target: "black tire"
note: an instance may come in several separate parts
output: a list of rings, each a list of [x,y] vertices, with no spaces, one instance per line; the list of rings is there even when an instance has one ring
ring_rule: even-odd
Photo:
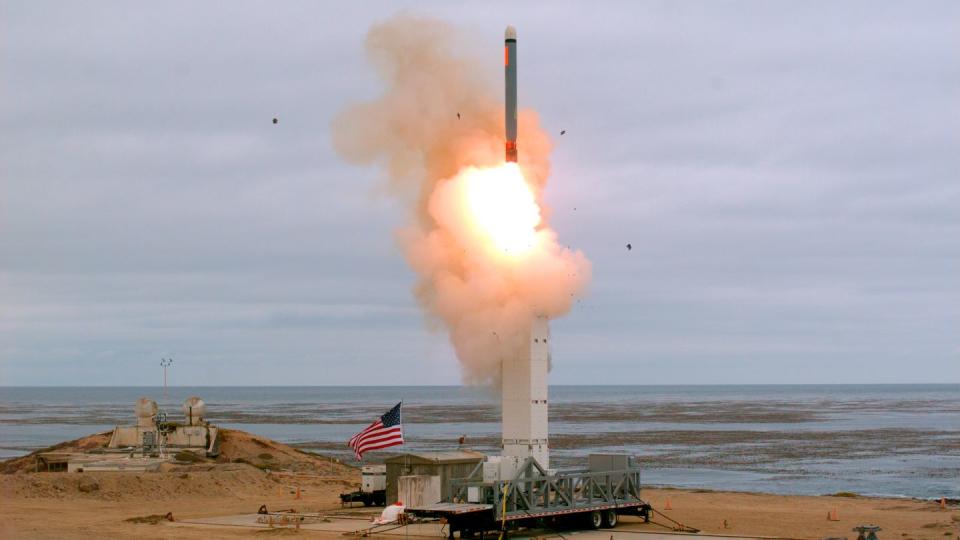
[[[602,528],[613,528],[617,526],[618,522],[618,516],[616,510],[612,509],[609,509],[604,511],[602,516],[603,520]]]
[[[586,514],[587,520],[587,528],[595,530],[601,528],[604,522],[603,517],[600,511],[592,511]]]
[[[370,499],[366,499],[366,497],[363,501],[363,503],[365,507],[369,507],[373,505],[373,501]]]

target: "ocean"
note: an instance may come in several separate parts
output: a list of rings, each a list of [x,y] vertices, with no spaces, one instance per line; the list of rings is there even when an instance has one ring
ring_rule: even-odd
[[[624,452],[636,455],[643,469],[642,481],[649,485],[791,494],[823,494],[847,491],[868,495],[928,498],[960,498],[960,384],[933,385],[570,386],[555,386],[550,389],[551,466],[559,468],[580,466],[590,452]],[[489,453],[498,452],[499,404],[497,396],[482,388],[425,386],[405,387],[170,387],[168,399],[157,387],[0,387],[0,458],[11,457],[134,421],[133,405],[142,395],[157,400],[171,419],[181,418],[180,402],[197,394],[208,403],[208,420],[224,427],[242,429],[305,449],[353,461],[345,440],[401,400],[406,446],[390,450],[429,450],[458,448],[458,437],[465,436],[465,447]],[[396,453],[380,452],[367,455],[373,462]]]

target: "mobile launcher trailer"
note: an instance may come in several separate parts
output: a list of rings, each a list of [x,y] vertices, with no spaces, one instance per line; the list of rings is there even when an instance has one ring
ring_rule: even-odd
[[[511,467],[503,467],[504,463],[493,457],[479,464],[468,477],[450,480],[451,501],[406,508],[407,513],[425,520],[439,519],[448,523],[448,538],[453,539],[458,531],[463,539],[489,531],[508,531],[523,528],[583,527],[594,529],[616,527],[620,515],[636,515],[649,522],[652,507],[640,498],[640,470],[631,456],[616,454],[591,454],[586,469],[551,471],[543,469],[534,458],[527,458]],[[509,479],[505,479],[504,469],[516,471]]]

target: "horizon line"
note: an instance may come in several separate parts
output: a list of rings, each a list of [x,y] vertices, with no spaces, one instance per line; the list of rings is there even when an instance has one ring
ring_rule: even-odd
[[[960,382],[904,382],[902,383],[659,383],[655,384],[645,383],[622,383],[618,384],[608,383],[584,384],[550,384],[549,387],[614,387],[621,386],[644,387],[735,386],[919,386],[960,386]],[[491,385],[423,384],[418,385],[406,384],[389,385],[385,384],[355,385],[350,384],[338,385],[308,385],[284,384],[262,385],[240,384],[236,385],[167,385],[168,389],[181,388],[405,388],[420,388],[424,387],[449,388],[486,388]],[[5,388],[158,388],[163,389],[164,385],[0,385],[0,389]]]

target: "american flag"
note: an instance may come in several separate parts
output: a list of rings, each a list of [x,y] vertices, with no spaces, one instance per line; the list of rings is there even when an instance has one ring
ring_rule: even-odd
[[[402,401],[348,441],[348,446],[353,449],[358,460],[362,460],[362,456],[365,452],[404,444],[402,431],[401,412]]]

